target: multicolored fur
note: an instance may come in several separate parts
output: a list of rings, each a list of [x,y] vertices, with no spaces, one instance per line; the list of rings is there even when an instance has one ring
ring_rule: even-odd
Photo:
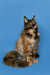
[[[38,63],[38,60],[37,59],[35,59],[35,57],[38,49],[38,43],[39,43],[40,35],[38,30],[38,27],[36,21],[35,21],[35,16],[33,16],[33,18],[30,20],[27,17],[24,16],[24,29],[22,30],[19,40],[17,40],[17,42],[16,42],[16,46],[15,46],[15,53],[19,55],[19,57],[21,57],[21,60],[18,60],[18,61],[20,61],[20,62],[18,62],[18,64],[17,63],[13,65],[16,65],[17,67],[22,67],[22,65],[23,65],[23,67],[32,65],[32,62],[34,62],[34,63]],[[21,66],[19,66],[19,63],[22,62],[22,64],[20,64]],[[12,52],[10,52],[10,55],[8,57],[11,56],[11,54]],[[7,55],[5,56],[4,61],[5,62],[5,59]],[[16,60],[14,62],[17,61],[17,57],[16,57]],[[15,56],[15,54],[14,55]],[[13,55],[12,56],[13,57]],[[23,62],[25,62],[23,63]],[[14,53],[14,52],[13,52]],[[16,52],[17,52],[17,53]],[[8,53],[9,54],[9,53]],[[32,56],[33,56],[33,57]],[[6,60],[7,60],[7,59]],[[10,59],[11,60],[11,59]],[[9,60],[8,60],[9,61]],[[8,64],[7,64],[8,65]],[[24,65],[23,65],[24,64]],[[11,65],[12,66],[12,65]]]

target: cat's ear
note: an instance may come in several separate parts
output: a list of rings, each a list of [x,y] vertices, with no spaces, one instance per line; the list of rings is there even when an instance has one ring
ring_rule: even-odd
[[[25,15],[24,18],[24,23],[28,23],[28,19]]]
[[[32,19],[35,20],[35,14]]]

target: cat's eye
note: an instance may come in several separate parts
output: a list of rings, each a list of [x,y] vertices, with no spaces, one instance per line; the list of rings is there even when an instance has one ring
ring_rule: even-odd
[[[35,26],[35,24],[31,25],[34,26]]]

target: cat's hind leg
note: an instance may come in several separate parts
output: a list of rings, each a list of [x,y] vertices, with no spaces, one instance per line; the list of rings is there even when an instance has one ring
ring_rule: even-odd
[[[37,50],[34,49],[32,50],[33,54],[32,62],[34,63],[38,63],[38,60],[36,58],[36,54]]]

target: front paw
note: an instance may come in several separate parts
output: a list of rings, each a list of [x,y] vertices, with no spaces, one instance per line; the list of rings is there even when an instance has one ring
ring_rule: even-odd
[[[34,58],[33,57],[33,61],[34,63],[38,63],[38,60]]]
[[[29,60],[28,65],[31,66],[32,64],[31,60],[30,62]]]
[[[24,57],[20,58],[24,61],[26,61],[26,58]]]

